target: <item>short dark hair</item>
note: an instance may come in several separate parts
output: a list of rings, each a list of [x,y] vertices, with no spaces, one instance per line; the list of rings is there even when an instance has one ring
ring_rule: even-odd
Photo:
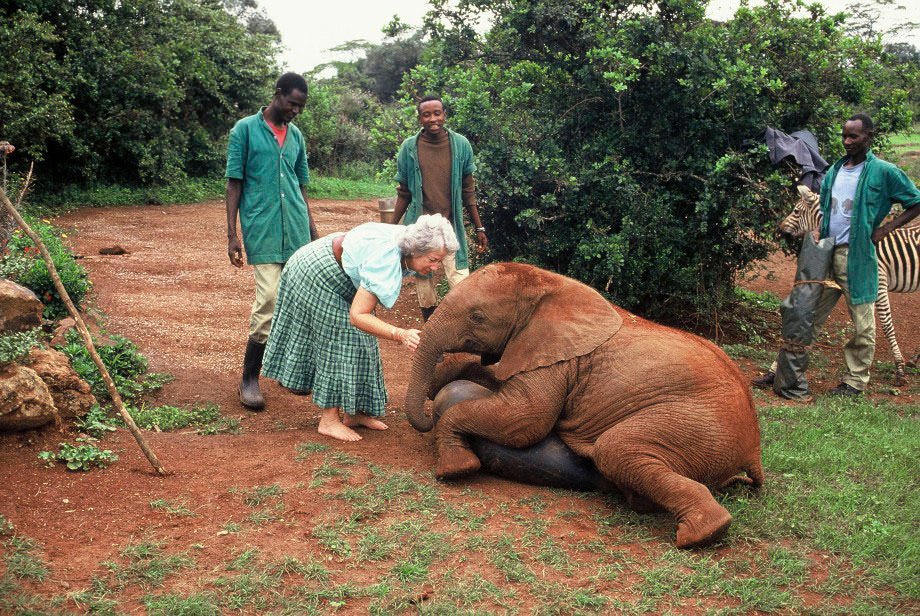
[[[444,103],[440,96],[434,95],[427,95],[417,102],[416,108],[417,112],[420,111],[420,107],[422,103],[433,101],[439,101],[444,109]]]
[[[305,94],[308,94],[308,88],[306,80],[299,73],[287,72],[280,76],[275,85],[276,92],[280,90],[281,95],[287,95],[296,89],[301,91]]]
[[[849,117],[847,121],[860,121],[862,126],[865,131],[871,134],[874,133],[874,124],[872,118],[868,114],[862,113],[856,113]]]

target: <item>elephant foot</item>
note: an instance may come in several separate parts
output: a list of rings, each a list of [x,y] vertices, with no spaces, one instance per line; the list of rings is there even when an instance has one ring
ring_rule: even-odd
[[[702,509],[695,509],[680,519],[677,530],[677,537],[676,544],[678,548],[694,548],[707,546],[721,539],[726,533],[732,521],[732,515],[714,500]]]
[[[481,463],[479,459],[471,450],[458,446],[449,446],[440,448],[437,468],[435,474],[438,479],[447,479],[457,477],[475,472],[481,467]]]

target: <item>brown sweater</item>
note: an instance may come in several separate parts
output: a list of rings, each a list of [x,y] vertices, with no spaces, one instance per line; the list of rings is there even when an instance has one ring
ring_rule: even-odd
[[[452,221],[451,200],[451,151],[447,132],[443,130],[433,137],[423,130],[417,141],[419,165],[422,178],[422,209],[424,214],[433,214],[438,213]],[[475,203],[475,181],[472,175],[462,177],[462,202],[467,208]],[[408,204],[411,200],[411,195],[406,185],[400,184],[397,189],[398,202]]]

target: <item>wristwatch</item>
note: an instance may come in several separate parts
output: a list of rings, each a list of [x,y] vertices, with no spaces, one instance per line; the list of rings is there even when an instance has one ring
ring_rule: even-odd
[[[475,231],[484,233],[486,230],[486,228],[484,227],[477,227],[476,226]]]

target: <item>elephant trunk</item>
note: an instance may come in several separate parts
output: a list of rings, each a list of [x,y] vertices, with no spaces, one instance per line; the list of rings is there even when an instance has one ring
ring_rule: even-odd
[[[435,366],[441,350],[429,341],[431,337],[423,335],[421,343],[416,351],[405,400],[404,408],[410,423],[415,429],[421,432],[428,432],[434,427],[434,419],[425,414],[424,409],[428,391],[434,376]]]
[[[425,401],[428,397],[428,391],[434,378],[435,367],[446,349],[439,341],[444,340],[439,324],[447,322],[443,302],[425,327],[421,342],[415,352],[415,357],[412,362],[412,372],[409,378],[409,386],[406,392],[406,401],[404,407],[411,426],[420,432],[430,432],[435,422],[434,418],[425,414]]]

